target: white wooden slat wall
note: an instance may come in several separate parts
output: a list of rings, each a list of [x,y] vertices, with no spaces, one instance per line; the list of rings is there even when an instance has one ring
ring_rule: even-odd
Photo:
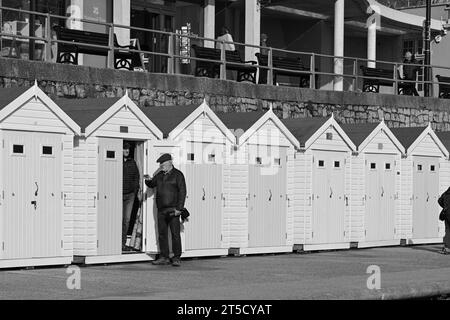
[[[224,224],[228,231],[224,234],[228,236],[224,239],[230,248],[240,248],[248,246],[248,202],[247,198],[248,194],[248,167],[246,155],[247,144],[231,154],[232,159],[226,167],[225,170],[225,176],[227,180],[226,184],[224,186],[226,197],[226,206],[224,210]]]
[[[397,239],[403,239],[401,230],[401,226],[400,222],[402,209],[402,202],[400,196],[403,187],[402,183],[401,172],[401,155],[397,155],[395,159],[395,167],[394,165],[395,173],[394,171],[395,179],[395,186],[394,190],[395,200],[394,199],[395,204],[394,213],[395,217],[394,224],[395,231],[394,238]]]
[[[440,163],[439,174],[439,191],[440,195],[447,190],[450,186],[450,161],[442,157],[439,162]],[[439,222],[439,235],[440,237],[444,237],[445,233],[445,226],[444,222],[440,221]]]
[[[97,201],[96,197],[97,191],[97,138],[90,137],[86,140],[81,138],[75,137],[74,162],[74,189],[73,193],[74,239],[74,255],[97,255],[97,220],[96,216],[97,212]]]
[[[63,188],[63,206],[64,210],[63,227],[63,256],[73,256],[74,227],[73,204],[74,173],[74,168],[73,164],[74,158],[74,134],[66,134],[63,138],[63,177],[64,181]]]
[[[4,206],[3,192],[4,188],[4,175],[3,173],[4,163],[3,156],[4,158],[5,149],[3,143],[4,139],[3,136],[3,132],[4,131],[0,130],[0,144],[1,142],[0,149],[0,245],[2,245],[4,241],[4,230],[5,228],[4,213],[5,215]],[[0,247],[3,250],[0,250],[0,259],[3,259],[4,253],[2,252],[4,252],[2,247]]]
[[[397,224],[398,232],[399,236],[403,239],[407,239],[412,237],[412,214],[413,206],[412,208],[413,200],[412,202],[413,192],[413,164],[412,157],[409,157],[401,159],[401,168],[400,172],[401,186],[401,190],[399,200],[399,206],[400,212],[398,216]]]
[[[285,199],[287,208],[286,227],[286,245],[292,246],[294,243],[294,217],[296,209],[295,200],[296,188],[295,184],[296,180],[296,166],[294,155],[295,155],[295,151],[293,147],[290,147],[287,151],[287,190],[287,199]]]
[[[365,199],[364,201],[365,193],[365,161],[364,154],[360,154],[351,156],[351,187],[349,205],[351,208],[351,213],[349,221],[349,241],[356,242],[364,240],[364,231]]]
[[[349,152],[345,158],[345,162],[344,185],[344,202],[345,202],[344,206],[345,210],[344,219],[344,226],[343,224],[344,232],[344,241],[350,241],[351,237],[351,229],[353,214],[353,212],[350,200],[352,192],[352,187],[354,183],[354,179],[352,167],[352,158]]]

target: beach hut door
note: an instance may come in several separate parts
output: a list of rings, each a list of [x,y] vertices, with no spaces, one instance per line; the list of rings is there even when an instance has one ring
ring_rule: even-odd
[[[54,134],[30,132],[4,131],[3,138],[4,187],[3,194],[4,229],[3,258],[15,259],[59,256],[62,251],[62,213],[63,209],[61,197],[62,185],[62,160],[61,151],[62,135]]]
[[[123,162],[123,154],[122,147],[123,143],[121,139],[105,138],[98,138],[98,173],[97,214],[98,244],[98,255],[110,255],[122,253],[122,184]]]

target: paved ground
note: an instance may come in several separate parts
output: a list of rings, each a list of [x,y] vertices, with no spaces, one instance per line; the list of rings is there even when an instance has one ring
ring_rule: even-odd
[[[409,298],[450,293],[450,255],[445,256],[437,253],[440,246],[435,245],[381,248],[309,253],[199,259],[184,259],[181,268],[175,268],[171,266],[153,266],[149,263],[123,264],[81,267],[81,290],[69,290],[66,285],[69,276],[65,267],[24,270],[0,270],[0,299],[222,299],[376,299]],[[367,268],[372,265],[380,266],[380,289],[368,290],[367,285],[368,278],[372,275],[367,273]]]

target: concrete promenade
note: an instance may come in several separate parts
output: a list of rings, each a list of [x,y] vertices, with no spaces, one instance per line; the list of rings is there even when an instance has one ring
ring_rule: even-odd
[[[149,263],[139,263],[91,266],[81,267],[80,290],[71,290],[67,288],[67,280],[70,275],[65,267],[39,268],[27,270],[0,270],[0,299],[177,299],[309,299],[405,299],[450,294],[450,255],[445,256],[437,253],[442,245],[424,245],[422,246],[392,247],[308,253],[193,259],[183,259],[181,269],[170,266],[154,266]],[[378,266],[380,271],[380,289],[367,289],[368,278],[375,275],[367,273],[369,266]],[[376,284],[372,277],[369,283]]]

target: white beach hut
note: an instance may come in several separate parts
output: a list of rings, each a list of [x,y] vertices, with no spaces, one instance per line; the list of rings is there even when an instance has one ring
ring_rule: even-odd
[[[404,147],[383,121],[379,123],[355,124],[347,124],[341,126],[357,147],[357,152],[353,156],[351,161],[352,175],[352,187],[350,197],[351,214],[350,225],[351,241],[356,242],[359,248],[376,246],[399,245],[401,241],[401,213],[402,207],[400,195],[402,191],[401,180],[404,174],[401,167],[401,158],[404,153]]]
[[[294,196],[293,200],[294,210],[294,251],[309,250],[344,249],[350,247],[349,226],[350,209],[349,198],[352,183],[351,178],[350,157],[356,148],[354,144],[332,116],[328,118],[317,118],[287,119],[281,120],[299,142],[299,147],[295,153],[293,159],[295,166]]]
[[[233,155],[233,162],[230,167],[228,196],[230,200],[229,209],[226,213],[230,226],[230,254],[244,254],[278,252],[292,252],[293,238],[292,220],[294,207],[292,202],[294,182],[294,162],[288,160],[293,158],[294,150],[298,146],[298,142],[271,109],[266,112],[223,113],[219,114],[220,119],[225,123],[227,127],[233,129],[238,137],[238,145]]]
[[[154,172],[158,165],[155,160],[163,153],[171,153],[174,159],[174,165],[182,171],[185,177],[187,190],[185,206],[191,213],[189,220],[182,225],[182,257],[227,255],[229,246],[229,225],[225,218],[225,213],[230,204],[229,199],[226,195],[227,189],[228,157],[236,142],[236,138],[232,133],[209,107],[204,100],[200,105],[151,107],[143,109],[144,113],[152,120],[163,133],[164,140],[153,144],[153,158],[149,162],[150,173]],[[153,250],[158,251],[155,238]]]
[[[128,141],[134,145],[134,158],[138,166],[141,176],[148,170],[147,166],[149,155],[149,149],[152,142],[162,138],[162,132],[152,123],[132,100],[126,95],[121,98],[58,99],[58,103],[82,129],[82,136],[75,137],[74,146],[74,233],[74,262],[87,264],[152,260],[153,256],[148,255],[147,233],[154,233],[154,230],[147,230],[147,218],[152,221],[152,215],[146,213],[153,210],[153,203],[144,202],[138,223],[143,225],[143,230],[139,230],[139,243],[134,247],[138,250],[134,252],[122,252],[122,204],[123,146],[124,141]]]
[[[441,209],[437,202],[440,194],[446,190],[450,184],[450,168],[448,160],[449,154],[448,150],[441,141],[430,126],[424,127],[398,128],[392,129],[393,132],[406,148],[406,156],[403,161],[402,201],[402,215],[399,223],[402,231],[402,238],[406,239],[408,244],[433,243],[438,243],[442,242],[442,235],[444,231],[444,225],[438,218]]]
[[[1,190],[0,209],[0,268],[67,264],[71,263],[73,251],[72,194],[72,176],[73,136],[80,134],[80,127],[65,113],[36,84],[30,88],[0,88],[0,138],[2,142],[0,150],[0,186]]]

